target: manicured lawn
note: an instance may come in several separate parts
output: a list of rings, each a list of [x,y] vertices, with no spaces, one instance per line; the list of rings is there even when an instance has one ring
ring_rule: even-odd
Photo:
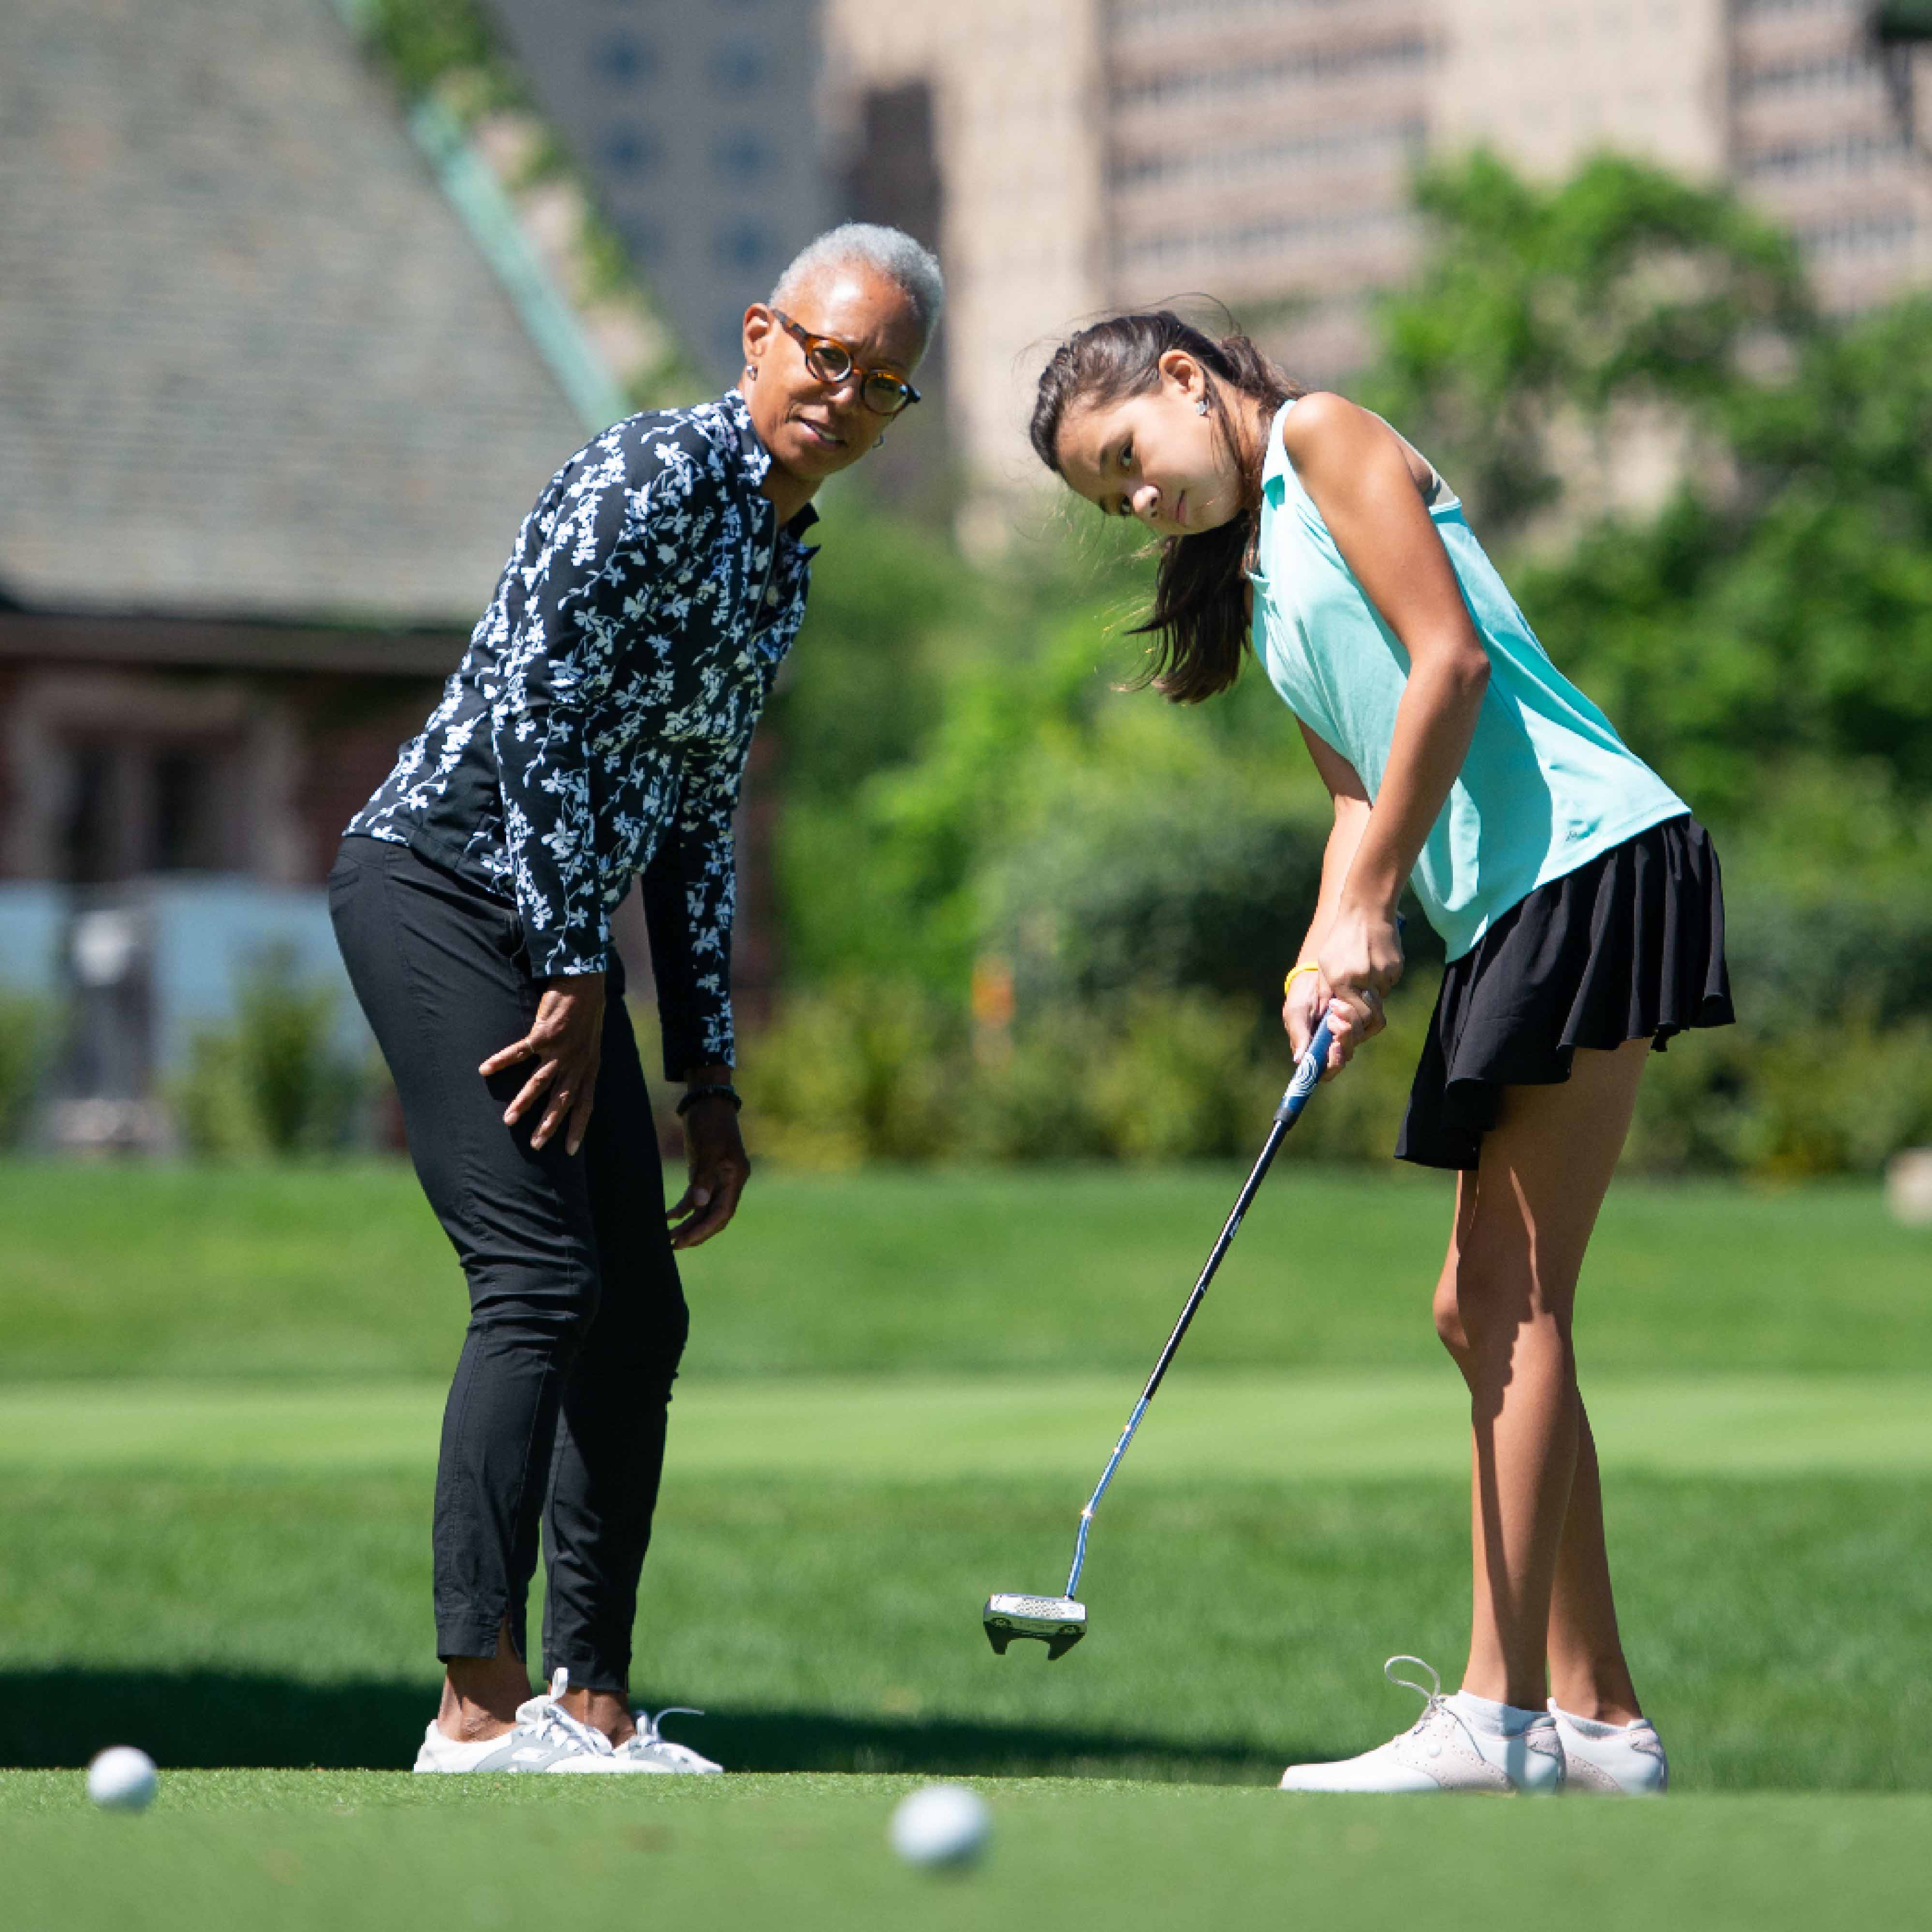
[[[674,1472],[704,1477],[857,1478],[895,1485],[970,1478],[1054,1480],[1072,1498],[1087,1492],[1141,1383],[1117,1374],[680,1379],[669,1453]],[[430,1468],[446,1391],[437,1384],[282,1384],[131,1381],[0,1384],[0,1471],[72,1472],[115,1468],[309,1472]],[[1467,1466],[1468,1398],[1447,1362],[1426,1369],[1242,1374],[1184,1361],[1173,1369],[1134,1444],[1124,1481],[1456,1474]],[[1587,1392],[1599,1453],[1606,1468],[1720,1478],[1784,1473],[1932,1475],[1932,1376],[1706,1375],[1594,1378]]]
[[[1497,1922],[1497,1892],[1587,1932],[1643,1923],[1719,1932],[1916,1923],[1932,1799],[1702,1796],[1649,1805],[1408,1804],[1284,1797],[1270,1792],[1030,1781],[986,1787],[994,1833],[980,1868],[938,1876],[900,1866],[884,1845],[886,1820],[910,1780],[874,1777],[651,1780],[428,1780],[390,1774],[176,1773],[152,1813],[140,1818],[86,1815],[74,1777],[0,1776],[0,1838],[10,1923],[28,1932],[202,1932],[212,1925],[356,1932],[376,1928],[646,1924],[717,1928],[974,1930],[1013,1922],[1082,1932],[1195,1927],[1381,1928],[1413,1922],[1424,1899],[1430,1925],[1486,1932]]]
[[[1462,1403],[1427,1322],[1448,1196],[1437,1182],[1284,1168],[1263,1196],[1105,1509],[1083,1585],[1094,1634],[1058,1664],[1031,1646],[994,1658],[978,1623],[989,1590],[1060,1587],[1077,1510],[1227,1204],[1237,1177],[1220,1171],[760,1176],[738,1227],[688,1264],[696,1325],[638,1625],[638,1695],[706,1709],[668,1726],[733,1767],[728,1780],[410,1780],[406,1765],[432,1708],[427,1468],[464,1308],[453,1263],[406,1168],[0,1168],[0,1765],[74,1767],[107,1742],[142,1743],[164,1766],[163,1797],[145,1818],[93,1814],[72,1769],[0,1772],[0,1923],[66,1932],[652,1922],[694,1928],[976,1928],[1017,1916],[1066,1928],[1492,1925],[1501,1895],[1580,1925],[1767,1928],[1915,1922],[1931,1822],[1932,1240],[1890,1226],[1874,1190],[1620,1186],[1606,1213],[1579,1322],[1630,1654],[1672,1756],[1674,1796],[1662,1805],[1397,1805],[1286,1799],[1265,1788],[1288,1758],[1356,1750],[1408,1721],[1414,1702],[1382,1682],[1381,1660],[1410,1650],[1456,1676],[1468,1594]],[[919,1777],[988,1778],[997,1837],[983,1870],[946,1880],[899,1868],[883,1844],[890,1804]]]
[[[1466,1626],[1466,1488],[1454,1477],[1282,1484],[1173,1474],[1119,1485],[1096,1535],[1083,1587],[1094,1633],[1054,1664],[1035,1646],[995,1658],[980,1630],[980,1606],[991,1590],[1059,1587],[1079,1498],[1065,1485],[1010,1477],[922,1482],[673,1474],[646,1579],[634,1686],[640,1699],[703,1706],[682,1732],[733,1767],[1269,1780],[1291,1756],[1341,1754],[1391,1734],[1416,1707],[1381,1679],[1382,1660],[1398,1650],[1431,1658],[1452,1682]],[[433,1708],[425,1480],[418,1474],[10,1474],[0,1491],[0,1764],[76,1764],[108,1741],[140,1742],[165,1765],[404,1765]],[[1670,1747],[1680,1790],[1932,1790],[1932,1688],[1922,1666],[1924,1632],[1932,1627],[1932,1480],[1819,1476],[1700,1480],[1625,1474],[1610,1486],[1610,1527],[1632,1658]]]
[[[1158,1346],[1231,1201],[1238,1177],[1230,1170],[758,1175],[736,1227],[688,1260],[694,1374],[1141,1370]],[[396,1164],[285,1170],[47,1166],[1,1164],[0,1377],[441,1378],[449,1371],[466,1310],[456,1267],[406,1167]],[[1825,1185],[1780,1192],[1627,1181],[1612,1192],[1586,1276],[1578,1325],[1586,1366],[1595,1370],[1932,1371],[1932,1235],[1892,1226],[1875,1187]],[[1447,1228],[1447,1182],[1394,1170],[1373,1178],[1294,1165],[1292,1147],[1251,1214],[1187,1347],[1190,1364],[1243,1368],[1431,1366],[1436,1358],[1427,1302]]]

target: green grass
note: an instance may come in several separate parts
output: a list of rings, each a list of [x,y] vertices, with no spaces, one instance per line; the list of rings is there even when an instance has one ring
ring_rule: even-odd
[[[730,1234],[686,1258],[696,1323],[689,1366],[695,1373],[860,1373],[1140,1369],[1160,1342],[1231,1201],[1238,1177],[1229,1170],[1070,1170],[1035,1173],[874,1173],[836,1179],[760,1173]],[[286,1169],[0,1166],[2,1378],[125,1376],[436,1379],[449,1372],[466,1310],[456,1267],[406,1168],[398,1164]],[[1780,1192],[1623,1181],[1613,1190],[1592,1251],[1578,1325],[1589,1370],[1932,1372],[1932,1235],[1892,1226],[1875,1187],[1824,1185]],[[1446,1234],[1448,1184],[1436,1176],[1365,1177],[1294,1166],[1292,1150],[1258,1199],[1188,1346],[1191,1364],[1240,1368],[1432,1366],[1428,1298]]]
[[[978,1626],[990,1590],[1058,1587],[1078,1498],[1058,1483],[724,1479],[674,1473],[646,1580],[635,1685],[640,1697],[705,1707],[684,1733],[736,1768],[1264,1779],[1292,1756],[1342,1754],[1396,1730],[1414,1704],[1381,1680],[1382,1659],[1411,1650],[1453,1674],[1466,1627],[1466,1484],[1453,1478],[1292,1484],[1204,1479],[1119,1484],[1082,1582],[1094,1634],[1057,1664],[1032,1646],[996,1659]],[[436,1670],[428,1644],[428,1487],[418,1474],[218,1475],[154,1472],[9,1476],[0,1498],[0,1764],[74,1764],[106,1742],[131,1737],[170,1765],[406,1763],[431,1708]],[[1628,1475],[1611,1486],[1610,1526],[1631,1654],[1685,1790],[1932,1790],[1932,1688],[1918,1661],[1932,1614],[1932,1480],[1821,1477],[1701,1481]]]
[[[698,1476],[858,1478],[888,1484],[1048,1477],[1084,1495],[1138,1386],[1123,1376],[681,1379],[670,1454],[676,1471]],[[398,1382],[298,1387],[134,1382],[0,1385],[0,1470],[172,1468],[305,1472],[430,1468],[445,1394],[440,1385]],[[1468,1400],[1450,1367],[1259,1376],[1198,1367],[1188,1361],[1172,1371],[1127,1465],[1133,1481],[1454,1474],[1467,1466]],[[1598,1452],[1606,1468],[1723,1477],[1821,1472],[1932,1474],[1932,1376],[1762,1375],[1602,1378],[1588,1392]]]
[[[739,1928],[982,1928],[1016,1918],[1081,1932],[1202,1926],[1384,1928],[1421,1919],[1454,1932],[1495,1925],[1499,1891],[1522,1910],[1593,1931],[1632,1922],[1714,1932],[1915,1922],[1924,1901],[1910,1845],[1932,1833],[1932,1799],[1701,1798],[1656,1805],[1412,1805],[1235,1792],[1028,1782],[988,1788],[994,1832],[984,1864],[964,1874],[928,1875],[900,1866],[884,1846],[885,1822],[906,1780],[868,1778],[626,1781],[506,1780],[480,1792],[465,1781],[212,1773],[171,1778],[153,1813],[138,1819],[81,1815],[76,1779],[0,1781],[0,1844],[6,1847],[9,1921],[26,1932],[175,1932],[236,1925],[343,1932],[391,1925],[494,1927],[573,1922]]]
[[[621,1916],[695,1927],[979,1927],[1018,1914],[1064,1926],[1492,1924],[1499,1889],[1579,1924],[1732,1928],[1911,1922],[1932,1808],[1932,1241],[1889,1225],[1874,1190],[1849,1186],[1779,1194],[1620,1184],[1593,1252],[1579,1334],[1609,1482],[1609,1526],[1632,1660],[1672,1751],[1676,1796],[1662,1806],[1406,1806],[1286,1799],[1263,1789],[1288,1758],[1356,1750],[1406,1721],[1413,1701],[1381,1682],[1382,1657],[1414,1650],[1453,1675],[1465,1637],[1467,1558],[1462,1404],[1427,1322],[1448,1199],[1438,1182],[1285,1169],[1263,1197],[1106,1508],[1084,1584],[1094,1634],[1057,1665],[1032,1646],[995,1659],[977,1623],[988,1590],[1059,1586],[1077,1509],[1234,1187],[1220,1171],[759,1178],[738,1226],[688,1264],[696,1327],[639,1624],[638,1694],[707,1708],[673,1727],[742,1774],[721,1782],[419,1780],[363,1768],[406,1763],[431,1708],[427,1467],[464,1310],[455,1268],[406,1169],[54,1168],[0,1165],[0,1764],[72,1767],[106,1742],[142,1742],[164,1764],[163,1798],[146,1818],[93,1815],[71,1769],[0,1772],[0,1917],[10,1928],[478,1926]],[[948,1882],[901,1869],[882,1844],[890,1804],[914,1778],[994,1778],[995,1846],[983,1870]]]

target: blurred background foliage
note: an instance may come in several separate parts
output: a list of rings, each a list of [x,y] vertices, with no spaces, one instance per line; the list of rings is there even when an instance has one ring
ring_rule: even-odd
[[[1456,485],[1550,651],[1713,827],[1725,865],[1739,1028],[1689,1038],[1654,1061],[1630,1159],[1654,1170],[1737,1170],[1784,1176],[1876,1167],[1897,1148],[1932,1137],[1932,303],[1916,299],[1844,322],[1815,313],[1789,242],[1730,196],[1612,157],[1543,188],[1480,153],[1420,177],[1435,244],[1415,283],[1383,306],[1380,360],[1350,390],[1397,423]],[[1220,1156],[1249,1148],[1286,1074],[1276,990],[1312,907],[1327,806],[1286,712],[1252,669],[1227,696],[1190,711],[1115,688],[1134,670],[1149,565],[1122,534],[1060,509],[994,567],[969,565],[943,537],[868,505],[852,484],[818,564],[812,612],[772,712],[784,770],[778,862],[788,998],[778,1023],[746,1048],[754,1144],[798,1161]],[[1307,1116],[1304,1154],[1369,1160],[1388,1154],[1441,960],[1432,933],[1411,916],[1409,977],[1390,1029]]]
[[[215,1159],[284,1158],[346,1151],[371,1138],[371,1119],[386,1088],[387,1075],[377,1059],[364,1061],[343,1049],[337,1000],[332,990],[304,982],[288,952],[272,948],[254,962],[238,989],[234,1018],[228,1025],[201,1029],[191,1042],[188,1064],[167,1096],[183,1139],[190,1153]]]
[[[50,1042],[59,1025],[58,1016],[50,1002],[0,989],[0,1150],[16,1147],[28,1126]]]

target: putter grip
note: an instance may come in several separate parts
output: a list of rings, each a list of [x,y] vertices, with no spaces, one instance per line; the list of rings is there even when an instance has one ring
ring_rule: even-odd
[[[1297,1063],[1295,1073],[1278,1107],[1275,1118],[1286,1125],[1291,1125],[1297,1120],[1319,1081],[1331,1042],[1331,1032],[1328,1018],[1324,1014],[1300,1060]]]

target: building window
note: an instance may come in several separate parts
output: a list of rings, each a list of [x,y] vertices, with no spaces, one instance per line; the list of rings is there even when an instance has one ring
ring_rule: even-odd
[[[1353,0],[1114,0],[1111,20],[1117,30],[1142,26],[1162,28],[1186,22],[1205,25],[1252,14],[1277,16],[1284,11],[1337,10],[1353,3]]]
[[[1426,148],[1426,124],[1420,117],[1364,128],[1346,128],[1249,142],[1190,147],[1173,146],[1117,156],[1113,165],[1114,184],[1123,190],[1186,184],[1202,187],[1231,184],[1313,167],[1346,166],[1378,154],[1393,163],[1420,160]]]
[[[598,142],[597,151],[603,165],[611,172],[630,176],[644,175],[656,169],[662,158],[660,146],[652,136],[640,127],[620,124],[608,129]]]
[[[1797,229],[1794,236],[1802,251],[1813,257],[1855,256],[1894,251],[1910,244],[1916,232],[1917,224],[1910,213],[1844,219]]]
[[[615,84],[632,85],[649,79],[656,72],[656,60],[649,44],[634,34],[618,32],[604,35],[592,46],[590,55],[591,70],[599,78]]]
[[[1867,133],[1853,133],[1813,142],[1789,142],[1748,154],[1742,161],[1741,171],[1749,178],[1766,180],[1812,178],[1829,175],[1866,172],[1886,164],[1906,160],[1911,152],[1910,143],[1898,136],[1881,137]]]
[[[1430,42],[1421,34],[1406,33],[1377,42],[1340,47],[1318,44],[1272,58],[1193,68],[1172,67],[1116,82],[1112,92],[1112,105],[1126,109],[1184,102],[1218,100],[1264,92],[1296,82],[1326,82],[1368,72],[1420,70],[1430,58]]]
[[[1139,237],[1117,250],[1117,261],[1122,267],[1136,269],[1171,269],[1189,262],[1278,256],[1309,247],[1361,241],[1378,236],[1408,234],[1418,224],[1408,208],[1398,206],[1343,214],[1310,214],[1216,226],[1193,226],[1184,230]]]
[[[1839,52],[1826,56],[1744,69],[1738,76],[1738,92],[1742,98],[1778,98],[1870,86],[1880,76],[1875,63],[1860,53]]]
[[[748,274],[758,269],[775,251],[771,234],[759,223],[748,220],[728,224],[714,236],[714,255],[719,266],[727,271]]]
[[[859,103],[858,138],[844,178],[845,206],[854,219],[893,226],[932,244],[942,232],[943,183],[938,160],[932,87],[925,80],[866,90]]]
[[[726,42],[714,49],[708,67],[713,86],[723,92],[745,92],[760,87],[767,78],[770,64],[764,51],[758,44],[748,41]]]
[[[758,132],[738,130],[719,136],[713,144],[712,155],[714,170],[722,179],[735,183],[748,184],[760,180],[771,172],[776,158],[770,144]]]
[[[60,831],[60,860],[64,876],[80,884],[103,884],[164,872],[226,870],[236,862],[234,819],[236,806],[232,746],[221,741],[156,738],[131,731],[74,736],[68,741],[66,808]]]

